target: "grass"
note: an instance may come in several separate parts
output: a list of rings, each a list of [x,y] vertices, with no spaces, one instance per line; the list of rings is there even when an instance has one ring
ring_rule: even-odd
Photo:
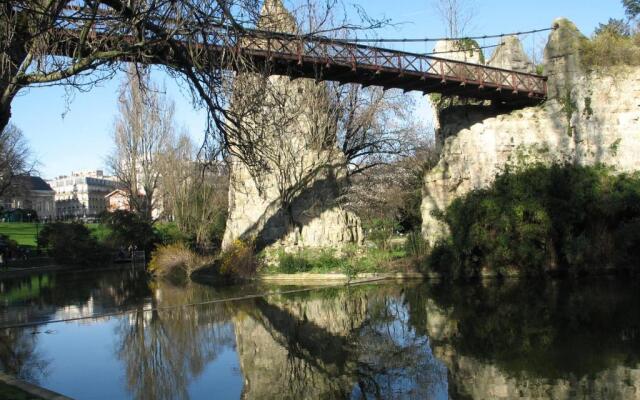
[[[0,223],[0,234],[7,235],[10,239],[14,240],[21,246],[36,247],[36,223],[17,223]]]
[[[344,273],[351,276],[360,273],[386,272],[395,270],[396,262],[406,258],[406,252],[402,249],[396,248],[387,250],[375,248],[364,248],[360,249],[347,247],[339,254],[333,250],[304,250],[296,254],[288,254],[282,253],[278,254],[278,262],[266,268],[265,272],[272,274],[282,273],[286,274],[305,273]]]
[[[6,235],[11,239],[16,241],[21,246],[32,247],[36,247],[37,228],[35,223],[26,223],[17,222],[13,223],[0,223],[0,234]],[[109,228],[101,224],[86,224],[91,233],[100,243],[104,240],[109,233]],[[38,224],[38,230],[42,228],[43,224]]]

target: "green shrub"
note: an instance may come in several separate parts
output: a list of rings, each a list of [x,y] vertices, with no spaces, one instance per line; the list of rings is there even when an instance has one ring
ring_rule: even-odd
[[[590,68],[601,68],[619,65],[628,65],[635,66],[640,65],[640,33],[633,35],[625,35],[613,29],[603,29],[590,40],[586,39],[582,41],[580,52],[583,65]]]
[[[521,172],[507,171],[497,177],[492,188],[475,191],[452,202],[442,217],[451,232],[450,237],[436,246],[429,258],[429,266],[438,272],[460,278],[477,277],[484,271],[500,274],[515,270],[524,275],[538,275],[550,271],[580,274],[603,268],[633,269],[640,259],[640,234],[636,233],[640,223],[640,175],[614,174],[605,167],[581,167],[570,165],[556,165],[551,167],[537,166]]]
[[[149,255],[159,240],[151,224],[146,221],[137,214],[126,211],[114,211],[116,212],[104,214],[102,222],[109,228],[110,232],[107,240],[113,248],[117,248],[121,247],[126,248],[133,246],[140,250],[144,250]]]
[[[154,232],[159,242],[165,245],[173,244],[183,242],[188,242],[190,238],[181,231],[175,223],[170,222],[166,223],[159,223],[154,226]]]
[[[110,250],[104,246],[100,245],[86,226],[78,223],[64,223],[58,222],[47,224],[43,227],[38,236],[38,244],[40,248],[45,249],[50,256],[58,263],[62,264],[83,266],[104,265],[109,263],[111,258]]]
[[[404,245],[404,249],[407,256],[419,258],[423,257],[427,255],[429,251],[429,247],[422,234],[420,231],[415,231],[408,234]]]
[[[365,227],[368,239],[372,241],[381,249],[388,249],[390,246],[390,241],[394,233],[398,228],[398,223],[394,219],[388,218],[379,218],[371,220]]]
[[[308,272],[313,269],[313,264],[308,260],[304,257],[297,255],[289,254],[282,252],[279,256],[279,268],[280,272],[287,274],[291,274],[304,272]]]

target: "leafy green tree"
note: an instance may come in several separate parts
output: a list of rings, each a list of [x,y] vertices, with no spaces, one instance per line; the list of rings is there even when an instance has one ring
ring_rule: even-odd
[[[45,225],[40,232],[37,239],[39,247],[46,250],[49,255],[59,264],[82,266],[98,266],[106,264],[110,261],[110,253],[108,249],[98,243],[96,239],[91,236],[91,232],[85,225],[77,223],[67,223],[58,222]]]
[[[636,17],[640,15],[640,0],[622,0],[623,6],[624,6],[626,15],[631,19],[635,19]]]
[[[108,240],[114,248],[123,248],[127,249],[131,246],[148,253],[149,254],[159,240],[150,222],[141,215],[127,211],[118,210],[112,213],[105,214],[102,221],[110,230],[110,234]]]
[[[627,37],[631,35],[631,28],[627,22],[621,19],[616,19],[612,18],[605,24],[600,23],[594,32],[596,36],[606,33],[612,34],[618,36]]]

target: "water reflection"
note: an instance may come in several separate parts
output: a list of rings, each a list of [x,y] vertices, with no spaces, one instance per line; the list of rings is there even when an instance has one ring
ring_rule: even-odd
[[[202,298],[197,294],[208,289],[197,285],[188,285],[184,287],[178,287],[166,282],[155,286],[154,295],[147,306],[156,311],[147,312],[143,311],[144,305],[120,321],[116,334],[118,339],[116,352],[118,358],[124,364],[127,388],[134,399],[181,399],[188,398],[188,387],[191,381],[201,375],[206,365],[216,359],[223,348],[234,345],[233,327],[229,322],[229,311],[223,303],[202,306],[198,308],[157,310],[157,308],[189,303]]]
[[[426,318],[420,315],[413,319],[424,322],[419,329],[431,337],[435,353],[448,366],[450,394],[452,398],[492,399],[498,398],[607,399],[636,399],[640,385],[640,315],[637,311],[640,305],[640,294],[638,282],[625,282],[601,278],[593,281],[516,282],[468,286],[437,285],[431,288],[429,295],[419,300],[426,310]]]
[[[613,281],[551,282],[516,282],[468,286],[386,284],[314,290],[183,308],[173,307],[275,289],[258,285],[229,288],[214,288],[194,283],[151,281],[138,273],[128,271],[90,277],[52,275],[45,279],[4,282],[1,322],[19,322],[33,317],[43,320],[78,314],[93,315],[105,310],[131,310],[125,315],[76,323],[46,325],[34,328],[0,330],[0,369],[75,397],[153,399],[220,398],[266,399],[402,399],[588,398],[617,399],[636,398],[640,383],[640,314],[640,292],[637,283]],[[80,382],[72,377],[103,374]],[[83,353],[84,346],[106,351]],[[60,330],[52,335],[42,334],[48,329]],[[64,359],[73,352],[76,363]]]

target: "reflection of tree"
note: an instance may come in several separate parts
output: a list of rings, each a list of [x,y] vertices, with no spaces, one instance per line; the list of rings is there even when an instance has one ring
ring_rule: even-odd
[[[253,301],[242,306],[242,317],[236,319],[236,334],[240,359],[246,381],[243,397],[248,399],[339,398],[396,398],[406,396],[417,398],[431,398],[446,378],[446,371],[431,355],[426,337],[417,335],[408,323],[408,314],[401,295],[395,290],[388,290],[384,287],[363,287],[355,289],[327,289],[310,294],[289,296],[283,298]]]
[[[119,341],[116,355],[125,363],[127,383],[134,399],[175,399],[188,398],[188,386],[192,379],[201,374],[207,364],[216,359],[223,349],[233,345],[233,327],[226,323],[229,313],[223,304],[211,304],[203,306],[144,312],[140,309],[122,322],[118,329]],[[209,289],[193,284],[179,288],[164,282],[159,282],[151,301],[151,307],[156,308],[191,303],[205,295]]]
[[[23,329],[4,329],[0,331],[0,369],[6,373],[28,381],[37,382],[39,378],[47,375],[47,370],[49,363],[36,349],[37,343],[37,335],[33,334],[33,330]]]
[[[358,380],[359,392],[363,398],[396,398],[407,395],[413,398],[434,398],[438,391],[446,391],[446,368],[432,356],[428,338],[417,333],[410,323],[406,306],[401,302],[402,298],[389,296],[375,299],[369,306],[370,313],[366,323],[360,328],[358,340],[355,344],[359,356],[358,371]]]

